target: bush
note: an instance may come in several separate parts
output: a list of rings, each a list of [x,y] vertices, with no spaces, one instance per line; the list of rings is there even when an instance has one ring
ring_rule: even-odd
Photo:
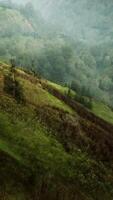
[[[25,103],[25,99],[24,98],[22,86],[20,85],[19,81],[15,80],[14,81],[11,74],[9,75],[5,75],[4,80],[4,91],[10,95],[12,95],[18,103]]]
[[[4,91],[9,94],[12,95],[13,95],[14,87],[14,83],[12,77],[9,75],[5,75],[4,78]]]

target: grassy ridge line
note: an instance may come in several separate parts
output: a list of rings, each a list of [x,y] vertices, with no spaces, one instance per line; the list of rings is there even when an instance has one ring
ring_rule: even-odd
[[[101,102],[94,100],[92,100],[92,108],[91,112],[92,112],[97,116],[112,124],[113,124],[113,112],[110,107]],[[50,87],[57,90],[63,95],[69,94],[68,93],[69,88],[68,87],[64,87],[60,85],[53,83],[49,81],[47,81],[47,85],[50,86],[52,86]],[[76,94],[75,92],[71,90],[70,92],[71,98],[73,98],[77,95]]]
[[[38,89],[42,94],[41,89],[41,88],[44,89],[43,91],[42,98],[40,93],[39,97],[40,95],[40,99],[37,98],[37,96],[34,90],[34,94],[33,94],[31,94],[32,97],[34,95],[33,101],[33,103],[31,99],[30,101],[30,94],[29,96],[28,94],[28,99],[29,103],[33,104],[34,102],[34,105],[37,104],[38,100],[42,99],[43,104],[44,103],[44,99],[46,99],[46,94],[47,96],[47,102],[45,101],[46,105],[49,101],[53,104],[54,106],[56,101],[56,105],[58,105],[63,108],[70,112],[71,113],[73,112],[70,108],[66,106],[67,102],[64,106],[62,99],[60,102],[55,99],[55,98],[52,97],[56,95],[52,95],[51,97],[50,93],[46,93],[44,96],[44,90],[46,89],[46,86],[51,89],[56,90],[63,95],[66,95],[68,92],[68,87],[63,87],[54,83],[41,79],[36,78],[38,77],[33,77],[33,75],[28,74],[20,69],[16,69],[17,78],[18,77],[19,77],[24,80],[25,86],[27,84],[29,84],[29,86],[31,86],[31,91],[36,86],[32,86],[35,85],[40,86],[38,87],[37,87],[36,91],[39,95]],[[93,100],[92,112],[97,116],[102,119],[110,123],[113,123],[113,113],[109,107],[100,102],[95,101]],[[4,63],[1,63],[2,74],[3,72],[6,73],[7,73],[9,67],[7,66],[9,65],[5,65],[5,69],[3,69]],[[73,98],[76,94],[71,89],[71,98]],[[52,99],[54,100],[51,102],[51,98]],[[32,85],[30,85],[30,83],[28,83],[31,82]],[[26,92],[28,91],[26,87]],[[29,82],[26,82],[25,81],[25,80],[27,81]],[[83,109],[85,108],[83,107],[82,107]],[[62,101],[62,105],[61,103]],[[78,105],[80,105],[79,103]],[[58,97],[57,98],[58,100]]]
[[[68,112],[72,114],[76,113],[70,108],[70,107],[60,100],[42,88],[41,81],[33,76],[34,75],[30,75],[19,69],[16,69],[16,73],[15,71],[16,77],[22,85],[24,89],[24,95],[27,103],[31,105],[36,107],[42,105],[48,105],[55,106]],[[3,74],[7,74],[9,70],[10,69],[6,66],[5,68],[3,64],[1,64],[1,68],[0,69],[2,74],[1,75],[0,83],[1,87],[1,89],[3,92]],[[1,93],[2,95],[2,91]]]
[[[96,115],[110,123],[113,124],[113,112],[110,107],[106,105],[103,103],[95,101],[93,101],[92,112]]]
[[[44,80],[39,80],[39,79],[27,74],[22,72],[21,70],[17,70],[16,72],[17,78],[23,86],[26,100],[27,100],[27,102],[35,106],[48,105],[54,106],[66,111],[70,113],[71,114],[75,114],[75,110],[74,112],[73,109],[62,101],[53,95],[48,92],[43,86],[42,82],[44,81],[47,82]]]
[[[79,116],[92,122],[96,124],[101,127],[101,128],[106,130],[111,133],[113,133],[113,125],[109,122],[106,121],[95,114],[87,109],[83,106],[77,102],[72,99],[71,99],[67,97],[61,93],[56,89],[54,87],[54,89],[49,86],[45,83],[43,81],[44,88],[48,90],[51,94],[55,96],[66,103],[68,105],[74,110],[76,111]]]
[[[49,81],[45,81],[48,83],[46,84],[50,86],[54,89],[55,88],[56,89],[64,95],[67,95],[69,90],[69,88],[64,86],[59,85],[55,83]],[[75,97],[76,93],[72,90],[70,88],[70,95],[73,99]]]

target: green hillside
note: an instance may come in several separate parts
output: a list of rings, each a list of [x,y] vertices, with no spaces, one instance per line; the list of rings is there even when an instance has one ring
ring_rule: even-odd
[[[31,1],[25,0],[0,0],[0,200],[113,200],[113,33],[112,19],[113,1],[106,2],[105,0],[95,0],[91,2],[88,0],[72,0],[68,1],[62,0],[58,1],[54,0],[35,0]]]
[[[113,182],[112,155],[113,135],[112,131],[113,126],[99,118],[80,104],[73,100],[74,92],[72,91],[72,96],[67,96],[68,88],[64,88],[59,85],[50,82],[46,80],[35,77],[30,73],[29,74],[19,69],[13,70],[7,65],[1,62],[0,67],[0,198],[8,200],[29,200],[33,199],[66,200],[102,200],[112,200],[113,196]],[[112,112],[106,108],[103,113],[107,115],[107,121],[112,122],[111,119]],[[100,111],[96,108],[97,102],[95,106],[94,112],[103,117],[100,105]],[[15,77],[16,83],[11,86],[15,87],[10,90],[11,83],[11,77]],[[11,92],[16,88],[14,93]],[[10,81],[9,86],[7,83]]]

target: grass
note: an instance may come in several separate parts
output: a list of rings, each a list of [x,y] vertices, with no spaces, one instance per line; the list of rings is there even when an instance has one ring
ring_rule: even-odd
[[[58,84],[48,81],[47,80],[47,84],[52,87],[56,89],[61,93],[64,95],[69,93],[68,92],[69,88],[67,87],[62,86]],[[71,96],[74,97],[76,93],[72,90],[71,91]]]
[[[38,106],[42,106],[47,105],[62,109],[62,110],[67,112],[71,114],[75,114],[75,111],[72,110],[71,107],[70,107],[62,101],[57,98],[42,88],[41,84],[38,83],[36,84],[31,83],[30,81],[20,77],[18,77],[18,79],[21,83],[23,85],[24,91],[24,95],[26,99],[31,105],[35,105],[38,109]],[[105,120],[113,124],[113,113],[111,109],[106,105],[103,103],[97,101],[93,101],[92,112],[96,115]],[[53,83],[49,81],[45,82],[50,86],[54,88],[64,95],[68,93],[68,87],[64,87],[55,83]],[[3,74],[7,74],[9,69],[8,65],[3,63],[4,62],[0,62],[0,70],[1,78]],[[14,106],[14,102],[11,101],[10,104],[13,107],[9,108],[9,106],[7,104],[7,100],[3,99],[3,97],[0,98],[2,98],[0,101],[0,105],[4,104],[7,108],[7,112],[9,110],[11,113],[11,109],[14,110],[15,110]],[[2,90],[3,85],[2,78],[0,80],[0,86]],[[23,113],[28,113],[27,109],[23,108],[22,114]],[[75,96],[75,92],[71,90],[71,94],[73,98]],[[18,71],[21,75],[25,73],[23,71],[18,69]],[[33,113],[32,110],[31,108],[31,113]],[[19,109],[15,109],[18,110],[19,113]],[[30,116],[29,113],[28,116]],[[26,111],[23,110],[25,109]],[[8,101],[10,101],[9,99]],[[19,114],[20,116],[20,113]]]
[[[0,138],[0,151],[3,151],[4,152],[16,160],[20,162],[21,161],[21,157],[15,152],[13,151],[12,146],[12,145],[3,139]]]
[[[37,166],[40,161],[40,164],[43,168],[43,170],[50,170],[53,172],[58,169],[56,169],[57,166],[62,167],[62,163],[68,162],[67,161],[68,157],[63,148],[61,144],[57,142],[57,140],[52,136],[49,135],[47,131],[42,125],[37,122],[37,127],[34,127],[34,124],[29,124],[29,125],[25,122],[19,121],[15,118],[15,122],[11,120],[10,119],[6,114],[0,114],[0,130],[1,134],[0,141],[0,150],[4,152],[8,155],[15,159],[17,161],[19,161],[27,166],[31,169],[33,169],[37,171]],[[56,163],[56,167],[55,166],[55,161]]]
[[[28,102],[30,102],[38,107],[39,106],[48,105],[56,107],[68,112],[71,114],[72,114],[76,113],[67,105],[65,103],[54,96],[52,95],[48,92],[42,88],[40,84],[35,84],[35,85],[28,81],[23,79],[20,79],[21,82],[23,86],[24,90],[25,96]]]
[[[57,107],[70,113],[71,114],[74,112],[71,108],[62,101],[61,101],[42,88],[41,83],[34,84],[27,80],[23,78],[18,77],[18,79],[22,85],[24,90],[24,94],[29,104],[21,105],[17,104],[15,100],[9,96],[8,96],[3,93],[0,97],[0,109],[2,113],[0,116],[0,149],[2,153],[2,151],[11,157],[16,161],[20,161],[26,167],[29,169],[25,174],[29,177],[29,170],[30,170],[30,178],[34,177],[39,181],[41,174],[42,178],[41,182],[46,179],[51,181],[52,179],[51,185],[54,185],[53,179],[57,180],[58,179],[63,182],[69,183],[71,188],[71,184],[72,182],[79,186],[78,190],[82,191],[86,194],[92,196],[94,190],[94,195],[98,188],[102,185],[109,186],[109,183],[106,183],[108,179],[109,172],[107,169],[103,172],[103,165],[97,163],[93,160],[87,155],[78,149],[72,154],[67,153],[60,142],[56,138],[52,132],[45,127],[36,117],[33,104],[37,107],[46,105],[53,106]],[[107,113],[109,114],[108,119],[112,116],[107,106],[94,102],[93,108],[93,112],[103,115]],[[69,89],[53,83],[51,86],[54,87],[64,94]],[[6,161],[5,166],[8,167],[7,160]],[[63,128],[65,135],[65,125]],[[70,142],[68,137],[65,138]],[[103,106],[105,110],[103,114]],[[37,189],[37,181],[35,189]],[[75,185],[74,191],[75,193],[76,187]],[[9,175],[5,172],[7,177]],[[110,192],[108,190],[108,195]],[[73,134],[75,130],[74,128]],[[11,196],[11,200],[13,199]],[[43,111],[46,112],[46,110]]]
[[[47,105],[55,107],[70,113],[71,114],[75,114],[75,112],[67,105],[62,101],[57,98],[42,88],[41,84],[34,84],[30,82],[30,81],[23,78],[18,77],[18,79],[22,85],[24,90],[24,95],[26,99],[29,104],[34,105],[38,107],[39,106]],[[0,105],[2,106],[2,104],[6,105],[5,107],[7,107],[7,111],[12,109],[12,110],[16,109],[12,107],[14,107],[14,102],[12,102],[12,100],[4,98],[3,99],[3,95],[1,98],[2,98]],[[0,65],[0,75],[7,74],[9,70],[8,66],[1,62]],[[1,89],[2,91],[3,85],[3,79],[0,79],[0,83]],[[18,69],[18,71],[21,75],[25,73],[23,71]],[[13,105],[10,108],[7,106],[7,102],[9,101],[10,105]],[[63,88],[62,86],[61,88]]]
[[[113,124],[113,113],[111,109],[106,105],[100,102],[94,101],[93,102],[92,111],[98,116],[103,119]]]
[[[19,121],[15,119],[16,121],[12,123],[10,118],[1,113],[0,118],[0,131],[2,131],[2,133],[0,141],[0,149],[5,152],[7,153],[16,160],[20,160],[21,162],[21,157],[19,156],[22,156],[22,160],[23,160],[26,167],[27,165],[31,171],[32,169],[35,176],[39,175],[41,169],[41,173],[43,169],[43,174],[47,176],[48,175],[54,176],[54,175],[64,180],[66,179],[67,181],[72,180],[76,183],[76,182],[83,183],[88,186],[89,189],[90,187],[90,183],[97,184],[98,178],[98,174],[102,173],[102,171],[98,168],[98,164],[96,165],[95,161],[94,161],[87,157],[88,156],[80,151],[73,154],[75,155],[68,154],[64,149],[62,145],[52,136],[47,134],[46,129],[40,125],[35,129],[34,128],[32,124],[26,124],[26,122],[19,122]],[[97,173],[96,175],[94,171],[93,172],[94,166]],[[85,176],[86,173],[90,174],[90,176]],[[31,126],[31,130],[29,133],[29,126]],[[6,126],[1,126],[4,124]],[[10,130],[9,128],[10,125]]]
[[[95,101],[93,101],[92,110],[93,113],[106,121],[113,124],[113,112],[110,107],[101,102]],[[68,87],[64,87],[59,85],[55,83],[53,83],[49,81],[47,81],[47,84],[52,87],[56,89],[63,94],[67,94],[68,92]],[[71,90],[71,94],[73,98],[76,94],[75,92]]]

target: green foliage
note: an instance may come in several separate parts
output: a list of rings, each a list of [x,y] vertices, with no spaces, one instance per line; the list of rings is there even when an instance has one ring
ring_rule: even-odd
[[[10,59],[11,67],[11,71],[13,72],[16,66],[15,67],[15,63],[16,63],[14,58],[12,58]]]
[[[4,91],[8,93],[9,94],[13,95],[14,88],[14,84],[13,80],[11,76],[11,73],[10,75],[6,75],[4,78]]]
[[[23,93],[23,89],[19,82],[16,80],[15,81],[15,98],[18,103],[24,103],[25,105],[25,99]]]
[[[15,98],[18,103],[25,103],[25,99],[24,99],[22,86],[20,84],[17,80],[13,78],[14,74],[10,73],[9,75],[5,75],[4,78],[4,91],[10,95],[11,95]]]
[[[75,95],[74,99],[85,106],[86,107],[90,109],[92,109],[92,96],[89,88],[87,88],[83,86],[84,87],[80,87],[77,82],[78,81],[72,81],[71,85],[71,89],[75,91],[76,92],[78,93],[76,94]]]

